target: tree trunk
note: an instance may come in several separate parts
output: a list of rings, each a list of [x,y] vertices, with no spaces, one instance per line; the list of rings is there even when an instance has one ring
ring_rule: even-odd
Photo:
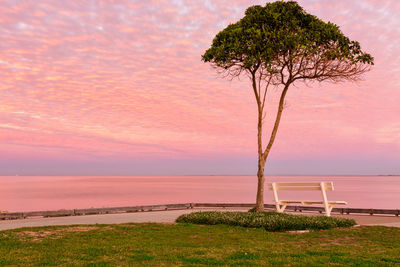
[[[264,152],[262,150],[262,120],[263,110],[261,105],[258,106],[258,166],[258,170],[257,174],[258,180],[257,192],[256,203],[256,211],[260,212],[264,210],[264,186],[265,180],[264,173],[265,163],[270,151],[275,139],[277,131],[279,126],[284,104],[284,100],[288,89],[291,82],[288,82],[282,92],[280,99],[277,113],[273,129],[270,138],[269,142]],[[253,87],[256,85],[253,83]]]
[[[258,142],[258,170],[257,174],[258,178],[258,183],[256,201],[256,211],[264,211],[264,174],[265,158],[263,154],[262,142],[263,110],[264,105],[260,98],[259,91],[257,88],[255,72],[252,72],[252,84],[254,93],[256,98],[258,110],[258,128],[257,134]]]
[[[264,174],[265,160],[261,157],[259,155],[258,166],[258,170],[257,174],[258,180],[257,192],[256,203],[256,211],[260,212],[264,210],[264,185],[265,179]]]

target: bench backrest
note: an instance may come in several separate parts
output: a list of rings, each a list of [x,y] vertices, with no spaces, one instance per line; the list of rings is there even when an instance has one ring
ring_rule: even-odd
[[[268,183],[268,189],[274,191],[291,190],[300,191],[306,191],[315,190],[320,191],[325,190],[334,191],[333,182],[305,182],[301,183],[291,182],[283,182],[281,183]],[[275,190],[274,189],[275,186]]]

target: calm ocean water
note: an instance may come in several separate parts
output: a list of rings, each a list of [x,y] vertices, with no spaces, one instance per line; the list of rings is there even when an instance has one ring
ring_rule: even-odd
[[[50,210],[79,208],[125,206],[195,202],[254,203],[256,190],[256,176],[140,176],[124,177],[52,176],[31,176],[0,176],[0,210],[18,211]],[[301,182],[308,181],[334,181],[335,191],[328,192],[328,200],[343,200],[349,203],[346,207],[400,209],[400,176],[342,176],[338,177],[324,176],[279,176],[277,177],[266,177],[267,182],[276,181],[286,182],[293,181]],[[279,195],[285,199],[301,197],[308,200],[321,199],[320,192],[316,191],[303,192],[287,191]],[[265,197],[265,203],[272,203],[273,197],[271,192],[266,190]]]

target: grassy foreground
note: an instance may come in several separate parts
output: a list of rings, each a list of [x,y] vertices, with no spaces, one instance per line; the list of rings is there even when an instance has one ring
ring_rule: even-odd
[[[279,231],[302,230],[323,230],[341,227],[350,227],[356,225],[356,223],[353,219],[349,219],[321,216],[314,216],[296,215],[284,213],[270,212],[232,212],[210,211],[202,211],[198,212],[193,212],[189,214],[184,214],[178,217],[176,221],[183,223],[203,224],[208,225],[224,224],[228,225],[255,228],[263,228],[268,231]]]
[[[218,225],[209,226],[188,224],[122,224],[120,225],[91,225],[26,228],[0,232],[0,265],[23,266],[63,265],[74,266],[113,266],[117,265],[158,266],[240,265],[321,266],[400,266],[400,228],[383,227],[341,228],[300,234],[268,232],[261,228],[245,228],[236,226]]]

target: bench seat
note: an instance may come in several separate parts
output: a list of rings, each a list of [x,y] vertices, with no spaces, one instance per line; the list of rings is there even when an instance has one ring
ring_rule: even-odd
[[[322,201],[312,201],[294,200],[279,200],[279,201],[281,204],[286,203],[290,204],[293,203],[300,203],[304,205],[320,204],[324,204],[324,202]],[[328,204],[342,205],[346,205],[349,204],[345,201],[328,201]]]

